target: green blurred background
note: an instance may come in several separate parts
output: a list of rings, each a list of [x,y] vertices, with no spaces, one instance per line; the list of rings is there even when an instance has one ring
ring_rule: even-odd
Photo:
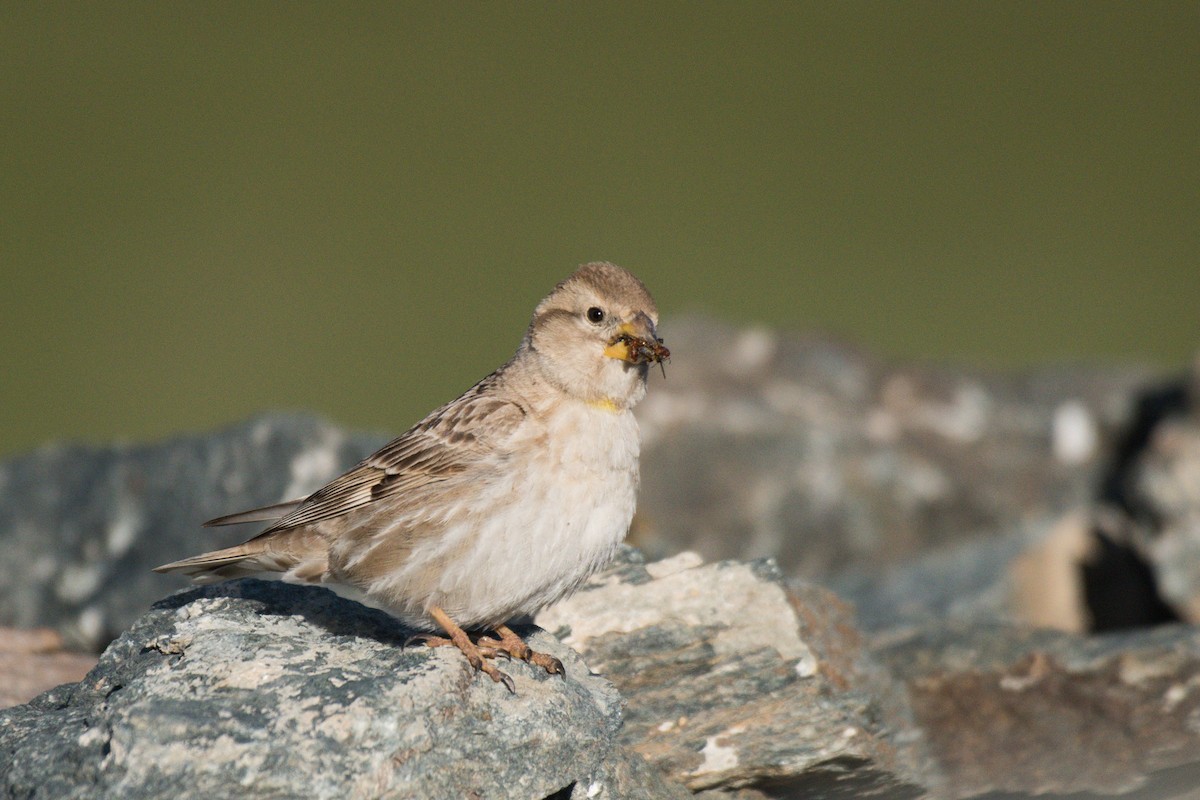
[[[580,261],[609,258],[638,272],[669,316],[701,309],[738,322],[832,330],[883,354],[1011,367],[1063,360],[1135,360],[1179,368],[1200,342],[1200,3],[769,3],[484,4],[234,3],[63,4],[6,2],[0,11],[0,408],[0,454],[13,454],[50,439],[144,439],[221,424],[266,408],[310,408],[353,427],[397,432],[489,371],[514,350],[535,301]]]

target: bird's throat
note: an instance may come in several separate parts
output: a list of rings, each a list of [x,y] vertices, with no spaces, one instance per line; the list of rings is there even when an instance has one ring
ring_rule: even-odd
[[[610,398],[598,398],[596,399],[588,400],[587,404],[592,407],[612,413],[618,413],[624,408],[614,400]]]

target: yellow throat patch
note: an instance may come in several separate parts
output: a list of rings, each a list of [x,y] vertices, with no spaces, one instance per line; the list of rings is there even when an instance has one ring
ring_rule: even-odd
[[[617,413],[623,409],[613,400],[609,398],[601,398],[587,401],[589,406],[613,413]]]

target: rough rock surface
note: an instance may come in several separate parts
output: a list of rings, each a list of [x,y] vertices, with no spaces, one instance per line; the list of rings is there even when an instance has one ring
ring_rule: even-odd
[[[352,798],[631,798],[687,796],[617,744],[621,700],[610,683],[591,674],[577,655],[543,632],[533,633],[531,644],[560,658],[567,667],[566,681],[520,662],[505,667],[516,683],[516,694],[471,671],[459,652],[450,648],[402,647],[408,634],[385,615],[341,599],[324,590],[247,580],[182,592],[159,603],[107,649],[86,680],[50,691],[31,703],[0,712],[0,796],[36,798],[205,798],[230,796]]]
[[[947,779],[946,789],[951,797],[1000,796],[1115,796],[1176,798],[1200,796],[1200,630],[1186,626],[1164,626],[1150,631],[1083,637],[997,625],[942,625],[923,630],[875,651],[909,687],[914,712]]]
[[[637,552],[627,548],[618,564],[572,597],[541,613],[536,620],[582,653],[590,665],[615,683],[628,703],[622,740],[667,774],[692,789],[757,790],[770,797],[919,797],[937,778],[924,758],[901,692],[864,653],[848,608],[827,591],[811,585],[790,593],[772,562],[703,564],[695,553],[645,565]]]
[[[201,529],[201,522],[230,511],[267,504],[308,493],[382,444],[382,437],[346,432],[312,417],[278,414],[265,416],[218,432],[181,437],[157,444],[102,447],[53,445],[0,464],[0,551],[21,554],[21,567],[0,569],[0,626],[53,626],[74,646],[99,651],[160,597],[187,584],[183,577],[154,574],[150,568],[201,550],[231,545],[245,538],[247,529]]]

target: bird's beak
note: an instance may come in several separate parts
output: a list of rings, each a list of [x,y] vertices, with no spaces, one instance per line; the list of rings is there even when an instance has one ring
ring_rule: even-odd
[[[640,312],[630,320],[625,322],[619,326],[617,335],[610,340],[604,352],[605,356],[635,364],[655,362],[660,363],[670,358],[670,353],[657,336],[653,322],[646,314]]]

